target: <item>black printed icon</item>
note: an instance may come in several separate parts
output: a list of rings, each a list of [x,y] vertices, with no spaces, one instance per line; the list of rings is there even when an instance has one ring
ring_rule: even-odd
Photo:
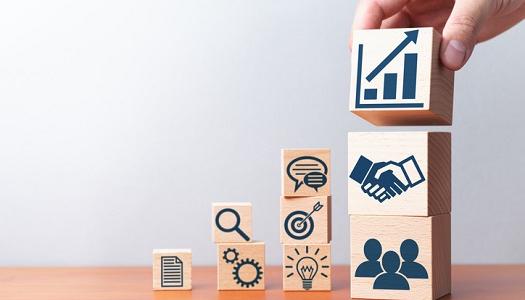
[[[215,218],[215,224],[217,228],[221,231],[226,232],[224,233],[236,232],[246,241],[250,241],[250,237],[240,228],[241,219],[240,215],[237,211],[232,208],[222,208],[217,214]],[[229,227],[225,226],[221,222],[221,217],[226,214],[231,214],[233,217],[235,221],[233,225]]]
[[[184,268],[183,261],[179,257],[175,256],[161,256],[161,287],[183,287],[183,266]]]
[[[316,249],[313,254],[309,254],[309,246],[305,246],[305,251],[302,255],[298,248],[294,248],[294,254],[286,256],[287,262],[285,268],[288,272],[285,278],[289,278],[293,276],[299,276],[302,282],[302,287],[304,290],[308,290],[312,289],[313,283],[318,274],[324,278],[328,278],[328,275],[323,271],[330,268],[329,264],[326,260],[328,256],[319,257],[320,248]]]
[[[223,252],[223,260],[228,264],[234,265],[232,270],[233,280],[241,287],[246,288],[250,288],[260,283],[263,277],[263,271],[262,267],[259,262],[253,259],[247,258],[241,259],[239,258],[240,254],[237,249],[233,248],[229,248]]]
[[[309,237],[313,232],[315,227],[313,217],[312,219],[312,214],[322,209],[323,205],[318,201],[313,207],[311,211],[308,213],[304,211],[298,210],[292,212],[285,218],[284,223],[284,228],[287,235],[294,239],[299,240],[303,240]]]
[[[289,178],[295,182],[294,193],[304,184],[309,187],[313,189],[317,192],[320,187],[324,186],[327,182],[328,167],[325,162],[318,158],[313,156],[302,156],[291,160],[287,167],[287,174]]]

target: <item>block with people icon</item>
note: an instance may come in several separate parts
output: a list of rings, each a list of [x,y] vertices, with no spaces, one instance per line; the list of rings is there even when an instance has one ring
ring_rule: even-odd
[[[429,217],[354,215],[350,216],[351,244],[351,297],[356,298],[381,299],[436,299],[450,292],[450,268],[451,260],[450,237],[450,214],[443,214]]]

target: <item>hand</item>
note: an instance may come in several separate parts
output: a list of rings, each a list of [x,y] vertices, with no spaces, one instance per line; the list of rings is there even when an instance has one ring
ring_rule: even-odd
[[[402,165],[392,161],[391,161],[384,163],[386,162],[375,163],[370,170],[361,187],[363,191],[380,202],[382,202],[395,196],[401,194],[408,189],[409,185],[408,179],[403,171]]]
[[[448,69],[457,70],[464,66],[471,55],[474,47],[478,43],[493,38],[515,25],[525,18],[525,0],[419,0],[360,0],[354,18],[353,29],[369,29],[409,27],[433,27],[443,35],[440,52],[441,61]]]

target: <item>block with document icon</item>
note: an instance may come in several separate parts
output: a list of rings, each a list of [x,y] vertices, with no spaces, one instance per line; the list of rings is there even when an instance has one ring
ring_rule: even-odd
[[[192,256],[191,249],[155,249],[153,252],[153,290],[191,290],[192,286],[191,274],[192,266]]]

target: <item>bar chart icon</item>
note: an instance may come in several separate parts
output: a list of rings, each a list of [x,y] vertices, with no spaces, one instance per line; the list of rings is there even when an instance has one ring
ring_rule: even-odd
[[[175,256],[161,256],[161,287],[183,287],[183,261],[179,257]]]
[[[423,103],[416,101],[417,97],[416,85],[418,66],[418,52],[406,51],[409,45],[416,45],[418,37],[419,30],[404,31],[404,35],[400,37],[398,44],[393,46],[386,56],[374,63],[369,70],[364,68],[363,60],[367,58],[365,51],[376,51],[377,47],[371,46],[366,49],[364,43],[359,43],[357,49],[357,75],[356,79],[355,104],[355,108],[420,108],[424,106]],[[402,72],[386,72],[393,61],[403,59],[402,68]]]

